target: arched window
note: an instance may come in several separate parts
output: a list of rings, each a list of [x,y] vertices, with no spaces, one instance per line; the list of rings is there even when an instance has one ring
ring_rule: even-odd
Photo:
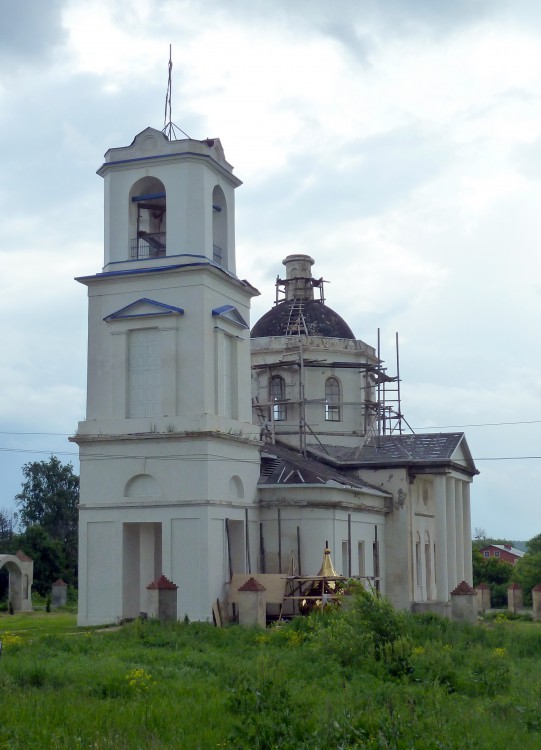
[[[341,398],[340,393],[340,383],[335,377],[329,377],[325,383],[325,417],[326,421],[341,421],[341,413],[340,402]]]
[[[274,421],[284,421],[287,417],[287,411],[285,402],[285,380],[280,376],[272,376],[270,383],[270,401],[273,402],[272,411]]]

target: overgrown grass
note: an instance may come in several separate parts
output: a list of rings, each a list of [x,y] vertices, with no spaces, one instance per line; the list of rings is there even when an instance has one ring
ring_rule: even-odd
[[[225,748],[238,749],[370,748],[374,750],[498,750],[539,748],[541,724],[541,627],[536,623],[502,621],[474,626],[459,625],[431,615],[414,616],[395,612],[385,600],[362,595],[350,611],[316,615],[266,630],[233,627],[219,630],[208,624],[134,622],[116,631],[76,631],[74,616],[68,613],[0,615],[0,637],[5,643],[0,665],[0,749],[17,750],[29,748],[75,748],[129,750],[137,748]]]

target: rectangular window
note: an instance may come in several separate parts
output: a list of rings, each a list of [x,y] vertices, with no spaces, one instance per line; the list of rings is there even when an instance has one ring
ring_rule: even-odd
[[[490,551],[486,550],[485,552],[484,550],[484,556],[485,558],[489,558],[490,556]]]
[[[500,557],[500,550],[495,550],[494,552],[494,556],[496,557]]]
[[[161,416],[161,360],[160,331],[156,329],[146,329],[129,332],[128,369],[128,418],[149,417]]]

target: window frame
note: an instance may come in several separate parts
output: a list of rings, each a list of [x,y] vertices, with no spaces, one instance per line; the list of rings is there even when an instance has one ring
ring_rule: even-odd
[[[280,421],[285,421],[287,418],[287,407],[285,403],[285,392],[286,388],[285,379],[279,375],[273,375],[269,382],[269,397],[272,420],[275,422]],[[277,383],[278,388],[274,387]]]
[[[325,381],[325,421],[330,422],[338,422],[342,421],[341,399],[341,382],[334,376],[330,376]]]

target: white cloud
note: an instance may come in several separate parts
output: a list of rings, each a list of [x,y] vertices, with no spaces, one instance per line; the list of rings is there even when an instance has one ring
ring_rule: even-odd
[[[2,222],[0,304],[3,350],[8,353],[0,368],[0,386],[6,398],[0,412],[5,431],[71,432],[84,409],[86,294],[71,278],[101,270],[102,181],[94,174],[107,147],[125,145],[147,125],[162,127],[169,43],[173,45],[173,120],[194,137],[218,136],[244,185],[237,195],[238,272],[264,292],[254,303],[253,321],[273,304],[275,276],[283,271],[281,260],[291,252],[308,252],[316,261],[314,272],[328,280],[327,301],[367,343],[376,344],[376,328],[381,327],[384,356],[392,367],[395,330],[400,332],[404,409],[409,421],[436,425],[526,420],[541,413],[540,356],[535,335],[541,297],[539,238],[541,234],[540,113],[541,53],[538,42],[541,14],[532,0],[438,3],[404,0],[343,2],[340,14],[323,0],[262,2],[163,0],[73,0],[34,7],[30,26],[16,5],[8,9],[5,28],[27,28],[35,48],[5,44],[0,82],[0,127],[4,170],[0,196]],[[541,520],[533,503],[541,462],[484,464],[474,490],[475,524],[497,534],[527,535]],[[22,449],[75,451],[62,437],[5,437],[0,452],[4,491],[0,506],[7,505],[18,488]],[[536,428],[511,428],[473,428],[467,434],[475,454],[540,451]],[[513,495],[514,513],[509,515],[507,499]]]

